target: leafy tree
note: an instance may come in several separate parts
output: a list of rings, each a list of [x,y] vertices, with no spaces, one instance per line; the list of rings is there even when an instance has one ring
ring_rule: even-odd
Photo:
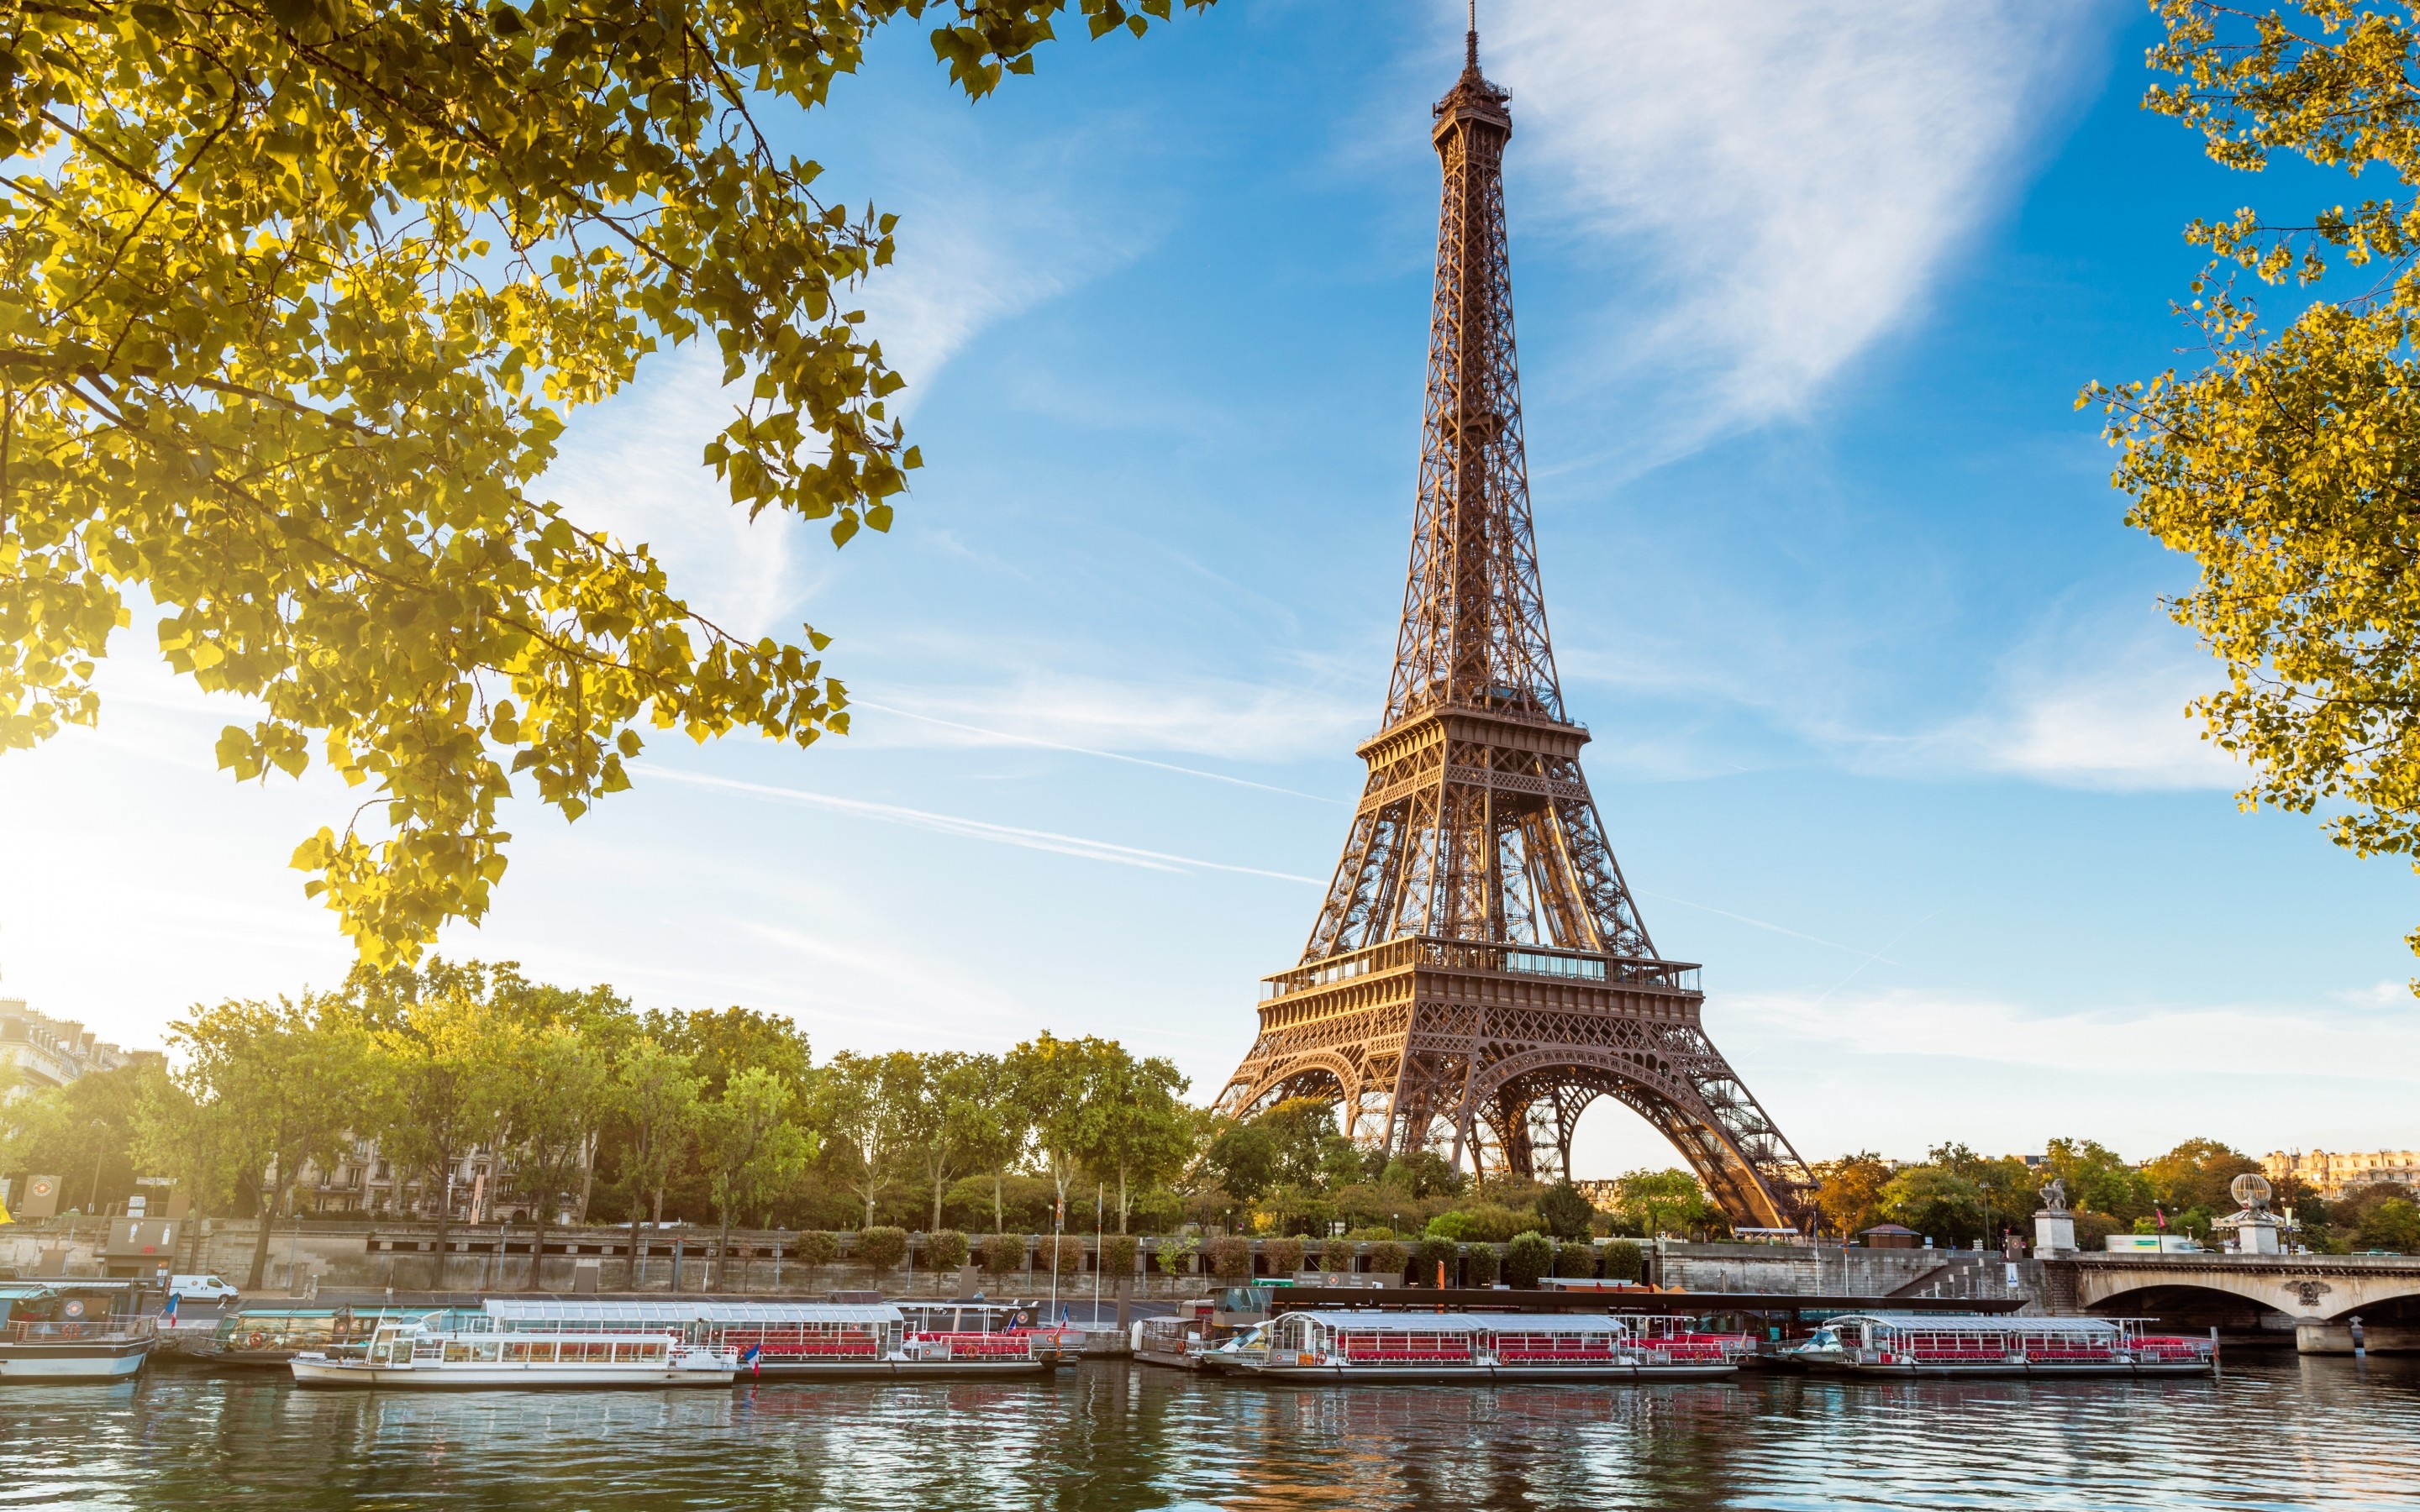
[[[147,1061],[134,1116],[134,1159],[150,1170],[167,1175],[188,1202],[188,1271],[199,1261],[202,1219],[223,1212],[242,1182],[240,1134],[232,1104],[201,1101],[162,1063]]]
[[[1136,1059],[1115,1045],[1116,1056],[1104,1058],[1083,1141],[1081,1160],[1114,1186],[1119,1232],[1125,1233],[1134,1187],[1164,1180],[1179,1172],[1194,1154],[1200,1121],[1180,1100],[1189,1082],[1170,1060],[1158,1057]]]
[[[833,1057],[823,1069],[814,1120],[826,1135],[828,1155],[838,1163],[844,1182],[863,1205],[863,1227],[873,1227],[877,1202],[895,1181],[900,1167],[913,1154],[907,1143],[907,1121],[919,1072],[916,1057],[906,1051],[870,1057],[845,1051]]]
[[[527,1288],[541,1289],[545,1239],[560,1194],[584,1162],[605,1111],[612,1070],[600,1046],[571,1024],[557,1022],[528,1029],[514,1038],[503,1078],[499,1123],[501,1147],[512,1155],[517,1183],[530,1196],[535,1227]]]
[[[156,1065],[141,1062],[115,1069],[88,1073],[59,1087],[23,1091],[10,1099],[0,1091],[0,1171],[56,1170],[62,1178],[63,1193],[82,1211],[98,1214],[106,1209],[105,1193],[112,1198],[132,1190],[138,1108],[146,1084],[160,1074]]]
[[[2195,1211],[2205,1217],[2232,1211],[2235,1207],[2229,1188],[2235,1176],[2260,1171],[2259,1164],[2219,1141],[2195,1137],[2144,1164],[2143,1169],[2151,1185],[2155,1198],[2173,1215]]]
[[[2149,62],[2174,81],[2150,88],[2144,104],[2200,134],[2211,161],[2248,173],[2295,160],[2384,187],[2357,205],[2269,218],[2249,208],[2185,229],[2213,261],[2193,284],[2193,314],[2208,361],[2196,372],[2086,389],[2077,404],[2101,404],[2120,457],[2112,482],[2133,498],[2127,522],[2197,561],[2199,582],[2167,609],[2226,664],[2227,686],[2191,703],[2211,740],[2244,760],[2255,773],[2239,800],[2306,814],[2324,805],[2331,838],[2360,855],[2412,854],[2420,842],[2420,600],[2410,590],[2416,504],[2410,462],[2420,437],[2420,363],[2412,344],[2420,326],[2420,129],[2412,8],[2313,0],[2259,12],[2211,0],[2158,0],[2166,33]],[[2273,285],[2315,285],[2334,271],[2347,275],[2342,299],[2308,299],[2283,331],[2264,329],[2256,297],[2236,287],[2229,270]]]
[[[1255,1200],[1278,1179],[1279,1145],[1269,1130],[1256,1123],[1235,1123],[1224,1128],[1211,1142],[1203,1157],[1203,1166],[1225,1191],[1245,1201]]]
[[[1673,1167],[1659,1171],[1637,1170],[1617,1179],[1616,1189],[1616,1211],[1637,1224],[1642,1232],[1652,1236],[1674,1227],[1685,1228],[1701,1222],[1714,1211],[1695,1175]]]
[[[1099,1099],[1115,1082],[1118,1063],[1125,1058],[1121,1046],[1094,1037],[1064,1041],[1045,1031],[1032,1041],[1016,1045],[1002,1063],[1007,1088],[1032,1132],[1033,1147],[1055,1187],[1060,1209],[1063,1212],[1067,1189],[1094,1141],[1093,1112]]]
[[[2039,1205],[2039,1182],[2034,1171],[2016,1156],[1989,1157],[1980,1155],[1960,1142],[1935,1147],[1929,1154],[1929,1163],[1942,1167],[1974,1186],[1980,1214],[1974,1233],[1988,1240],[1996,1236],[2018,1217],[2035,1211]]]
[[[688,1057],[643,1035],[628,1046],[614,1072],[613,1090],[616,1112],[625,1131],[621,1181],[628,1203],[628,1285],[635,1290],[641,1273],[640,1225],[650,1195],[659,1204],[665,1180],[693,1137],[698,1119],[699,1079],[692,1074]]]
[[[305,768],[314,745],[348,781],[374,785],[385,837],[323,828],[294,854],[368,962],[412,958],[446,919],[481,918],[505,861],[498,811],[518,773],[569,818],[628,784],[641,721],[702,738],[740,726],[801,745],[845,726],[844,691],[806,646],[738,637],[689,609],[648,552],[583,528],[534,490],[571,411],[613,396],[658,347],[710,338],[743,398],[703,453],[738,507],[828,520],[834,544],[888,525],[916,455],[888,405],[900,386],[846,291],[892,256],[894,218],[820,201],[814,164],[781,153],[757,127],[766,109],[817,110],[883,23],[932,13],[934,52],[970,96],[1027,70],[1068,0],[779,0],[597,8],[550,0],[349,0],[264,8],[218,0],[16,8],[1,45],[0,377],[0,748],[27,746],[98,712],[92,671],[134,589],[163,609],[159,644],[176,671],[264,704],[261,719],[219,737],[218,761],[240,778]],[[1094,36],[1169,16],[1171,0],[1075,0]]]
[[[256,1289],[264,1280],[273,1221],[306,1165],[330,1163],[374,1089],[375,1057],[370,1039],[334,998],[318,997],[297,1002],[226,1001],[211,1008],[198,1008],[168,1027],[167,1041],[184,1057],[178,1084],[194,1103],[211,1110],[197,1121],[213,1142],[224,1138],[225,1167],[253,1196],[259,1221],[246,1287]]]
[[[912,1152],[932,1197],[930,1229],[938,1231],[942,1227],[944,1197],[949,1182],[985,1152],[997,1123],[984,1105],[996,1075],[984,1058],[952,1051],[911,1057],[912,1069],[902,1067],[898,1090],[901,1100],[901,1143]]]
[[[1893,1175],[1890,1165],[1873,1151],[1863,1151],[1818,1165],[1815,1172],[1820,1182],[1816,1197],[1817,1208],[1827,1224],[1841,1237],[1853,1236],[1884,1222],[1882,1194]]]
[[[1978,1185],[1944,1165],[1921,1165],[1903,1167],[1882,1191],[1883,1211],[1893,1220],[1921,1233],[1956,1241],[1972,1239],[1982,1231],[1984,1221],[1983,1195]]]
[[[1597,1210],[1568,1178],[1554,1182],[1538,1200],[1537,1211],[1548,1232],[1560,1240],[1585,1239],[1589,1234]]]
[[[356,966],[347,984],[346,999],[377,1045],[380,1100],[365,1104],[381,1151],[398,1168],[417,1174],[436,1203],[433,1286],[442,1288],[458,1171],[464,1157],[496,1141],[504,1126],[513,1064],[525,1026],[502,1005],[528,986],[510,964],[431,961],[426,971]]]
[[[719,1011],[649,1011],[641,1017],[641,1027],[664,1046],[687,1057],[706,1098],[719,1098],[732,1078],[748,1069],[764,1069],[788,1088],[795,1105],[803,1106],[814,1075],[807,1036],[788,1018],[735,1006]]]
[[[701,1140],[712,1173],[714,1200],[721,1229],[718,1254],[728,1257],[734,1211],[754,1211],[772,1190],[795,1178],[815,1152],[816,1136],[799,1129],[790,1117],[795,1096],[791,1086],[763,1066],[752,1066],[729,1076],[719,1096],[699,1107]]]
[[[2420,1254],[2420,1207],[2407,1197],[2396,1196],[2384,1200],[2370,1208],[2362,1217],[2352,1235],[2353,1243],[2365,1249],[2381,1249],[2406,1255]]]
[[[2049,1170],[2063,1182],[2071,1207],[2104,1212],[2127,1224],[2149,1211],[2155,1197],[2148,1176],[2096,1141],[2055,1138],[2047,1142],[2046,1158]]]

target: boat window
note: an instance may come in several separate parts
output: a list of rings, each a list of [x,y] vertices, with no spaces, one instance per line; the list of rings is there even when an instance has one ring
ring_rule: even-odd
[[[482,1363],[496,1363],[500,1360],[502,1345],[500,1340],[487,1340],[476,1343],[474,1356],[476,1360]]]
[[[445,1363],[458,1363],[466,1362],[471,1359],[471,1348],[468,1342],[457,1339],[444,1341],[442,1351],[442,1358]]]

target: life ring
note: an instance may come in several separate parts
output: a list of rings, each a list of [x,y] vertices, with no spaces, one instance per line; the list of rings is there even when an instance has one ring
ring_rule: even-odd
[[[268,1336],[265,1332],[256,1331],[247,1335],[246,1348],[256,1350],[263,1348],[268,1342]]]
[[[61,1333],[63,1337],[73,1338],[81,1337],[83,1330],[81,1323],[70,1322],[63,1325]]]

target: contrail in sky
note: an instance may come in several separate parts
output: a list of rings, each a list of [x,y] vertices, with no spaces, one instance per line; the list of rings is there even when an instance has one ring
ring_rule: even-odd
[[[995,739],[1136,764],[1235,785],[1341,806],[1345,800],[1231,776],[1100,748],[1085,747],[944,719],[860,699],[851,700],[851,708],[863,708]]]
[[[631,764],[628,770],[635,777],[651,777],[830,810],[954,836],[1171,872],[1205,870],[1264,877],[1317,887],[1326,886],[1324,879],[1154,851],[1079,837],[1001,825],[903,807],[695,773],[647,764]]]

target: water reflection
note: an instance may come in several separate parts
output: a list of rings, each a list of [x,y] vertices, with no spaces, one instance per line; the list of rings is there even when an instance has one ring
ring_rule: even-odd
[[[2152,1505],[2420,1508],[2411,1466],[2420,1456],[2420,1361],[2283,1358],[2230,1367],[2220,1381],[1884,1382],[1781,1376],[1667,1387],[1264,1387],[1120,1365],[1089,1365],[1047,1383],[750,1384],[724,1391],[410,1394],[300,1393],[275,1376],[219,1377],[164,1369],[116,1386],[0,1388],[0,1506],[188,1507],[265,1501],[289,1506],[834,1507],[1282,1508],[1456,1507],[1819,1508],[1858,1506],[2102,1508]]]

